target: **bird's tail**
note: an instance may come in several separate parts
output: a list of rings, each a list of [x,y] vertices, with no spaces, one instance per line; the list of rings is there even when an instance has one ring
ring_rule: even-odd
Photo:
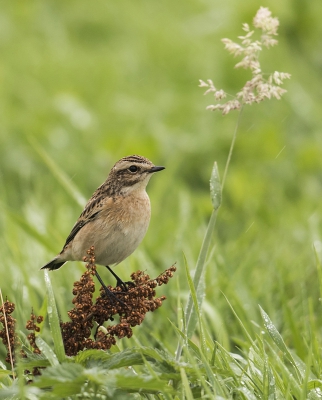
[[[43,266],[41,269],[45,269],[54,270],[59,269],[66,261],[61,262],[57,257],[55,258]]]

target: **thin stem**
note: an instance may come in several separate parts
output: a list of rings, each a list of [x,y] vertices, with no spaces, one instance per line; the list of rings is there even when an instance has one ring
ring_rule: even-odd
[[[221,185],[222,187],[222,192],[223,190],[227,174],[233,151],[236,139],[240,121],[242,112],[243,110],[243,104],[240,109],[235,127],[233,136],[229,151],[229,152],[226,163],[222,181]]]
[[[3,298],[1,288],[0,290],[0,294],[2,306],[3,313],[5,325],[6,334],[7,338],[8,345],[8,349],[12,371],[13,379],[15,379],[14,367],[12,353],[11,349],[10,338],[9,334],[7,321],[5,308]]]

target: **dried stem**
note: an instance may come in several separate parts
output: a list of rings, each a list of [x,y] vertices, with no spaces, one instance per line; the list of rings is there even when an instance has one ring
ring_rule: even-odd
[[[0,289],[0,293],[2,308],[4,319],[4,325],[6,332],[8,346],[8,350],[12,372],[13,379],[15,379],[14,364],[11,346],[7,320],[5,306],[3,299],[1,287]]]

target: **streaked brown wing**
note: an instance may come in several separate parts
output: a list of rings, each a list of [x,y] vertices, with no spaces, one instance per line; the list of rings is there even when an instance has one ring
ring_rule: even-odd
[[[103,195],[96,197],[97,198],[94,197],[96,193],[94,193],[94,194],[87,204],[85,208],[81,214],[79,218],[73,227],[68,237],[67,238],[64,246],[63,249],[74,239],[77,234],[82,228],[84,226],[95,219],[101,211],[102,209],[101,205],[103,204],[102,201],[105,196]]]

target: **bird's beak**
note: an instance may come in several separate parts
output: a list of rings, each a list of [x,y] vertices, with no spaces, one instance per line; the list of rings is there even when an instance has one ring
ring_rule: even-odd
[[[157,172],[165,169],[165,167],[161,166],[155,166],[153,167],[147,172],[152,173]]]

